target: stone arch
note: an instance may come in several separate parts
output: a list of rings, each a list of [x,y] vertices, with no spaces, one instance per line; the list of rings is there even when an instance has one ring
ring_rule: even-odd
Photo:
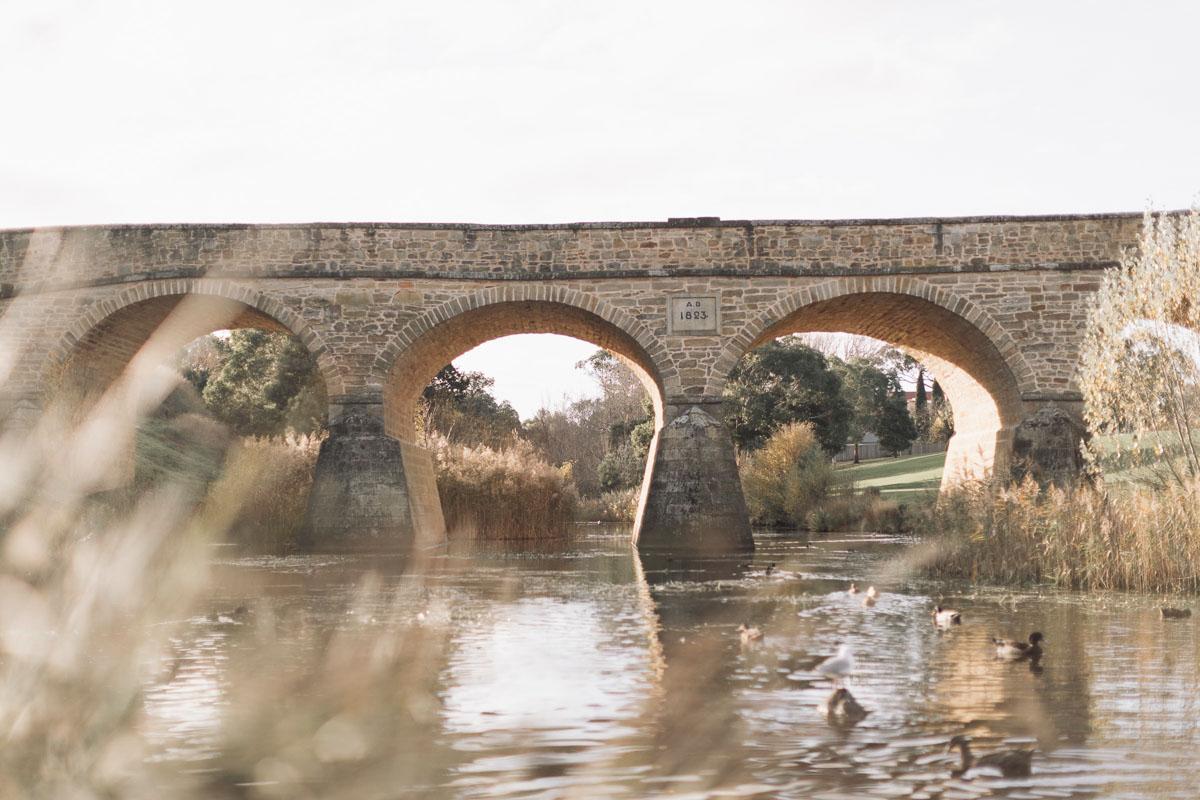
[[[1024,416],[1023,392],[1035,390],[1034,375],[1011,337],[977,305],[923,281],[889,276],[881,279],[844,278],[811,285],[780,299],[731,339],[716,363],[707,392],[719,396],[732,369],[745,353],[769,340],[793,333],[823,331],[859,334],[886,341],[906,351],[925,364],[944,389],[954,412],[956,432],[949,445],[943,487],[967,480],[1003,474],[1009,469],[1013,432]]]
[[[46,379],[56,372],[79,372],[98,388],[115,379],[145,343],[171,319],[174,327],[159,334],[165,337],[164,349],[183,346],[198,337],[219,329],[251,327],[292,334],[301,340],[315,359],[330,398],[344,393],[345,381],[321,335],[284,302],[255,289],[226,281],[202,279],[182,279],[144,282],[101,299],[87,306],[57,344],[46,364]],[[210,298],[214,302],[185,314],[178,314],[187,298]]]
[[[657,425],[662,426],[664,400],[677,377],[665,348],[641,323],[629,315],[582,292],[557,286],[519,285],[492,288],[446,302],[409,322],[382,350],[375,363],[375,373],[384,376],[383,392],[385,428],[389,434],[403,440],[413,440],[413,423],[421,393],[441,368],[472,347],[497,338],[522,333],[555,333],[585,340],[612,352],[636,372],[654,403]]]

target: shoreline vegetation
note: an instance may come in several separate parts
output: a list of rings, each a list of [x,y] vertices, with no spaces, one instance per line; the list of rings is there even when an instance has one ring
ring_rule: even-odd
[[[929,518],[939,543],[923,570],[927,573],[1002,584],[1046,583],[1083,590],[1127,590],[1156,593],[1200,593],[1200,428],[1200,305],[1193,301],[1200,292],[1200,209],[1182,214],[1146,214],[1138,250],[1126,256],[1119,268],[1107,272],[1089,317],[1077,375],[1084,401],[1084,421],[1091,439],[1081,447],[1089,471],[1070,486],[1040,486],[1028,480],[1016,486],[990,485],[965,486],[940,497]]]
[[[967,579],[990,584],[1021,586],[1048,584],[1064,588],[1093,591],[1121,590],[1148,593],[1195,593],[1200,591],[1200,509],[1196,502],[1199,484],[1171,486],[1159,489],[1127,484],[1091,486],[1085,483],[1065,488],[1040,486],[1030,478],[1009,488],[983,484],[965,486],[941,497],[929,512],[928,521],[935,546],[921,570],[930,577]]]
[[[906,506],[883,497],[878,489],[857,490],[846,471],[836,469],[821,446],[813,427],[807,423],[791,423],[778,428],[757,451],[743,454],[739,468],[745,497],[752,524],[772,528],[822,532],[851,529],[897,532],[907,528]]]

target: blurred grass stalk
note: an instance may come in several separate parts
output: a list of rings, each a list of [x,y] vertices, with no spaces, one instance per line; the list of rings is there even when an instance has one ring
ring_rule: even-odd
[[[224,705],[219,754],[203,771],[158,758],[147,737],[142,701],[146,687],[172,680],[179,665],[178,640],[188,636],[197,607],[207,601],[212,544],[227,539],[233,525],[257,520],[249,539],[268,540],[302,509],[317,441],[242,442],[226,457],[228,441],[210,422],[185,413],[168,419],[150,416],[179,382],[175,372],[162,366],[177,349],[181,330],[195,330],[197,312],[185,300],[112,385],[97,397],[62,392],[30,430],[7,425],[0,439],[0,633],[0,798],[300,797],[355,797],[378,793],[416,776],[431,777],[438,766],[416,742],[432,739],[436,713],[433,685],[449,628],[443,623],[413,623],[416,585],[391,597],[375,575],[352,573],[361,588],[348,603],[345,625],[315,633],[295,620],[280,621],[267,604],[256,604],[242,659],[231,660],[222,676]],[[287,636],[316,638],[308,648],[275,646]]]

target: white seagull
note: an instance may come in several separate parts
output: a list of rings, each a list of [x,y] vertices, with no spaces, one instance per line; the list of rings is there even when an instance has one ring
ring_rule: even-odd
[[[839,685],[842,679],[850,675],[854,670],[855,662],[849,646],[841,643],[838,648],[836,655],[826,659],[815,667],[815,671],[823,676],[831,679],[835,686]]]

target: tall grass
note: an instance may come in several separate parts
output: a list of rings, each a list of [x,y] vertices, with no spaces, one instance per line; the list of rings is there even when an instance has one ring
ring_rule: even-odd
[[[441,442],[437,448],[437,483],[448,532],[453,536],[490,540],[535,539],[562,536],[575,518],[578,500],[571,477],[570,466],[554,467],[541,458],[530,443],[515,439],[505,450],[494,450],[485,446],[470,448]]]
[[[1065,489],[1053,487],[1042,489],[1029,478],[1021,484],[1005,488],[977,485],[961,488],[942,497],[930,515],[933,528],[942,532],[936,556],[926,569],[929,573],[1003,584],[1028,584],[1046,582],[1069,588],[1093,590],[1127,590],[1147,592],[1200,592],[1200,506],[1195,502],[1200,485],[1180,485],[1154,489],[1126,484],[1114,487],[1082,485]]]
[[[204,505],[206,512],[214,511],[228,518],[226,540],[258,552],[281,552],[294,546],[297,533],[303,524],[321,440],[319,436],[292,434],[282,439],[240,439],[231,446],[219,478],[210,486]]]

